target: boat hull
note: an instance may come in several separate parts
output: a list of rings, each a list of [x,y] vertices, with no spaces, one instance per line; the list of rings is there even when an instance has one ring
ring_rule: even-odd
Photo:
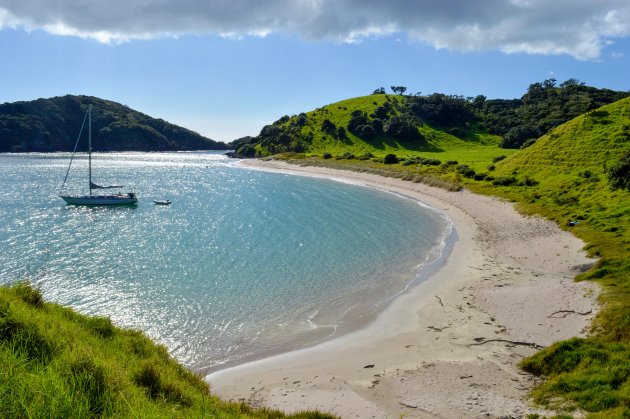
[[[135,194],[122,194],[120,195],[96,195],[88,196],[90,195],[80,196],[59,196],[69,205],[90,205],[97,206],[120,205],[129,205],[138,203]]]

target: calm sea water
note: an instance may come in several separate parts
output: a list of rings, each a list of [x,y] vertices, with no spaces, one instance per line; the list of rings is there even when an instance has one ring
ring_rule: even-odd
[[[415,278],[421,266],[439,255],[450,229],[448,222],[437,213],[409,199],[372,189],[332,181],[245,170],[219,153],[138,153],[96,154],[94,181],[101,184],[121,182],[139,194],[138,206],[116,208],[67,206],[57,195],[70,157],[66,154],[0,154],[0,284],[27,278],[41,288],[47,299],[70,306],[83,313],[110,317],[117,325],[140,329],[169,348],[172,354],[190,368],[206,371],[327,339],[353,327],[380,309]],[[86,185],[86,160],[74,160],[69,189],[80,189]],[[172,206],[153,206],[153,199],[171,199]]]

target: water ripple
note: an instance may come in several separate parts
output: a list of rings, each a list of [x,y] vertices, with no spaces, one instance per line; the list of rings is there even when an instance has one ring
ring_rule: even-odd
[[[0,218],[0,282],[6,283],[28,278],[42,289],[46,297],[89,314],[108,316],[118,325],[141,329],[167,346],[174,355],[191,368],[207,368],[330,337],[345,324],[379,308],[413,279],[418,266],[443,240],[447,225],[443,218],[412,201],[366,188],[329,181],[250,171],[234,167],[233,162],[218,154],[202,152],[194,153],[125,153],[97,154],[94,163],[97,182],[122,182],[140,194],[140,204],[134,207],[98,208],[64,206],[56,194],[66,169],[67,153],[0,155]],[[69,189],[80,190],[85,183],[86,160],[79,159],[74,166]],[[174,203],[169,207],[153,206],[152,199],[170,199]]]

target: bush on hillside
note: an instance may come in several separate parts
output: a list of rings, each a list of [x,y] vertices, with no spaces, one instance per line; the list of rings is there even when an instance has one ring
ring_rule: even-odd
[[[384,125],[382,120],[379,118],[374,118],[370,123],[370,125],[374,130],[376,134],[379,134],[383,133],[384,129]]]
[[[324,119],[321,126],[322,131],[323,131],[329,134],[334,135],[336,131],[337,128],[335,124],[328,119]]]
[[[386,120],[388,117],[388,113],[389,111],[387,107],[383,106],[378,106],[375,110],[371,116],[376,119],[377,118],[382,120]]]
[[[360,135],[360,130],[364,125],[368,124],[368,120],[366,116],[360,111],[354,111],[350,120],[347,127],[350,132],[356,135]]]
[[[383,163],[386,164],[395,164],[399,161],[396,155],[394,154],[387,154],[383,159]]]
[[[434,166],[439,166],[441,163],[441,161],[437,159],[423,158],[421,159],[420,160],[420,164]]]
[[[611,189],[624,189],[630,193],[630,151],[626,151],[621,157],[615,166],[611,167],[608,172],[608,178]]]
[[[360,137],[368,140],[372,138],[376,135],[376,131],[374,129],[371,125],[365,125],[360,128]]]
[[[517,181],[515,177],[511,176],[507,177],[501,177],[497,178],[492,181],[493,185],[498,186],[509,186],[515,184]]]
[[[385,125],[384,132],[401,141],[412,142],[424,142],[425,138],[421,135],[412,118],[397,115],[389,119]]]

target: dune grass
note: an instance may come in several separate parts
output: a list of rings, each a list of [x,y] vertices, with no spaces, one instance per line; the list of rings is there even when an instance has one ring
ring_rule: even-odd
[[[0,418],[28,417],[41,418],[124,417],[156,418],[167,417],[249,418],[323,418],[332,416],[316,412],[308,412],[287,416],[278,411],[266,409],[254,410],[244,404],[225,402],[212,395],[204,381],[171,358],[165,347],[155,344],[140,332],[116,328],[108,318],[82,316],[71,309],[45,302],[39,291],[23,282],[8,286],[0,286]]]

